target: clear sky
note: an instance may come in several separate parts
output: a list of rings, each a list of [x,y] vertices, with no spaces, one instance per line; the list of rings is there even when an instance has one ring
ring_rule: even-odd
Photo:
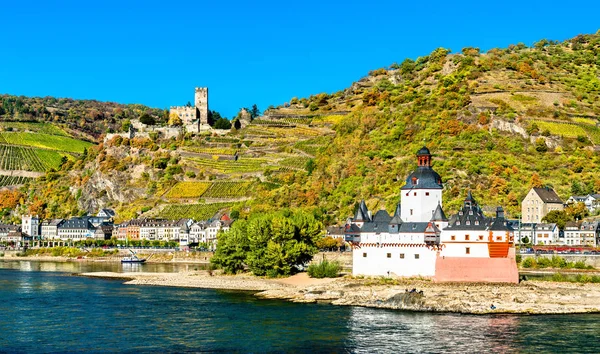
[[[208,1],[100,0],[54,1],[4,0],[0,7],[0,31],[2,38],[0,49],[0,92],[19,95],[82,98],[141,104],[163,108],[193,101],[194,86],[209,86],[209,107],[231,118],[242,107],[258,104],[260,109],[284,103],[294,96],[303,97],[323,92],[331,93],[345,88],[374,69],[428,54],[435,48],[444,47],[456,52],[467,46],[479,47],[483,50],[522,42],[529,45],[542,38],[562,40],[584,33],[595,33],[600,27],[600,1],[562,2],[558,7],[551,1],[424,1],[325,1],[234,1],[218,0]]]

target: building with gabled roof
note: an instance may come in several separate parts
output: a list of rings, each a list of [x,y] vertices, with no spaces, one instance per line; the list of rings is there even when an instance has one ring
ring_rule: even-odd
[[[552,188],[546,187],[541,188],[532,188],[528,193],[522,202],[521,208],[522,222],[527,223],[541,223],[543,218],[551,211],[557,210],[559,211],[564,209],[564,204],[562,200]]]

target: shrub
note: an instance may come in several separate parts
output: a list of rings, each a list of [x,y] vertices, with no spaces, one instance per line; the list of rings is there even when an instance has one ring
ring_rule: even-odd
[[[532,268],[536,267],[536,261],[534,258],[530,257],[528,257],[521,264],[523,268]]]
[[[519,264],[521,263],[522,259],[522,255],[518,254],[516,256],[516,263]]]
[[[332,278],[337,277],[341,269],[339,262],[335,261],[331,262],[324,260],[317,264],[314,263],[309,266],[307,271],[309,276],[313,278]]]

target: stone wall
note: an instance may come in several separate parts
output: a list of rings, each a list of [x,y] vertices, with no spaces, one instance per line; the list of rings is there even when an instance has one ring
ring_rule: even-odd
[[[351,270],[353,266],[353,252],[318,252],[313,258],[311,263],[316,262],[318,263],[324,260],[333,261],[338,261],[342,266],[345,269]]]

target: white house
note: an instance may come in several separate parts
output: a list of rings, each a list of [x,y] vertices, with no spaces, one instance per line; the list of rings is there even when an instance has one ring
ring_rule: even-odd
[[[566,203],[568,204],[583,203],[592,215],[596,210],[600,208],[600,194],[590,194],[585,196],[570,196]]]

